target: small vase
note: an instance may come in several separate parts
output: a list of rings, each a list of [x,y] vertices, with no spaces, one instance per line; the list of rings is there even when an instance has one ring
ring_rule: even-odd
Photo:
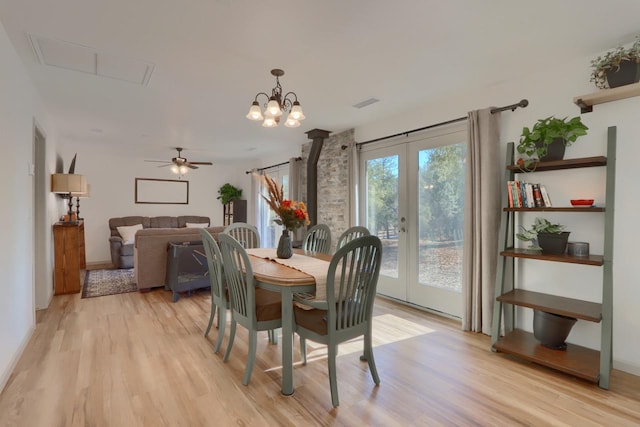
[[[289,235],[289,231],[285,229],[282,234],[279,240],[278,246],[276,252],[277,257],[283,259],[287,259],[292,257],[293,253],[291,236]]]

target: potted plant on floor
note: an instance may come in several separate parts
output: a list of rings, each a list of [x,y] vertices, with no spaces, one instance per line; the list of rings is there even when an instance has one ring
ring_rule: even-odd
[[[594,82],[599,89],[613,88],[630,84],[640,81],[640,36],[637,36],[635,41],[631,47],[627,48],[620,46],[606,53],[603,57],[599,56],[595,59],[591,61],[592,72],[590,81]]]
[[[580,115],[567,120],[567,117],[561,119],[551,116],[546,118],[538,120],[531,129],[524,127],[518,144],[516,148],[518,153],[526,155],[530,159],[526,160],[520,160],[518,164],[522,167],[529,168],[537,161],[543,161],[562,160],[564,156],[565,147],[570,145],[576,141],[578,137],[582,136],[587,134],[588,127],[582,123]]]
[[[568,239],[570,232],[564,231],[564,226],[559,224],[553,224],[549,221],[543,218],[536,218],[531,228],[527,229],[520,225],[521,232],[516,234],[517,238],[523,241],[527,241],[531,242],[529,249],[540,250],[544,253],[553,254],[563,254],[566,249]]]

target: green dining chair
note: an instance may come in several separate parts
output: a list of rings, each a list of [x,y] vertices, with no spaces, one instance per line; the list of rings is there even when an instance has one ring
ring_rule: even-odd
[[[257,343],[257,331],[274,330],[281,327],[281,294],[255,287],[253,272],[246,250],[238,241],[228,234],[221,233],[218,237],[223,260],[224,272],[229,294],[230,308],[232,316],[229,342],[223,361],[227,361],[232,350],[237,323],[249,330],[249,350],[247,363],[243,380],[244,386],[249,384],[255,359]]]
[[[360,226],[354,226],[349,228],[342,233],[338,239],[337,244],[336,250],[341,248],[347,243],[357,238],[370,235],[369,231],[366,227]]]
[[[329,227],[325,224],[317,224],[308,229],[305,235],[302,246],[304,250],[329,254],[331,253],[331,232]]]
[[[246,223],[240,222],[229,224],[223,232],[232,236],[239,242],[242,244],[245,249],[254,248],[260,248],[260,236],[258,231],[256,227],[252,225]]]
[[[211,305],[210,318],[204,336],[207,337],[213,324],[214,317],[217,309],[218,315],[217,323],[218,333],[214,349],[215,354],[219,352],[224,335],[226,323],[226,315],[229,305],[227,293],[222,276],[222,256],[217,243],[209,232],[203,228],[199,230],[202,239],[208,265],[209,276],[211,288]]]
[[[332,403],[335,408],[339,405],[336,374],[336,360],[338,344],[364,335],[364,357],[367,361],[371,374],[376,385],[380,384],[372,349],[372,315],[381,261],[382,246],[378,236],[365,236],[346,244],[334,254],[329,265],[326,287],[326,301],[320,301],[324,296],[316,295],[316,299],[310,300],[302,295],[294,295],[294,301],[313,307],[305,310],[294,303],[295,332],[300,336],[303,364],[307,363],[306,350],[306,339],[328,345],[328,366]]]
[[[238,223],[233,223],[226,227],[223,232],[232,236],[246,249],[255,248],[260,248],[261,244],[260,235],[257,228],[255,226],[242,222],[236,222]],[[270,330],[268,334],[269,340],[273,344],[277,344],[278,335],[276,330]]]

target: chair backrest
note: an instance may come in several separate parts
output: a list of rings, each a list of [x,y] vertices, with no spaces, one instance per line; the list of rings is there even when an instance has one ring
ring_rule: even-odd
[[[252,225],[245,223],[241,222],[237,222],[229,225],[225,228],[224,233],[228,234],[235,238],[245,249],[252,248],[260,248],[260,236],[258,231],[256,227]]]
[[[349,329],[361,329],[366,326],[371,319],[381,262],[382,248],[380,239],[376,236],[369,235],[352,241],[346,244],[334,254],[329,265],[327,280],[328,326],[329,335],[336,334],[343,332],[349,333]]]
[[[244,326],[255,328],[256,323],[255,304],[255,288],[252,268],[247,254],[244,248],[235,238],[228,234],[223,233],[218,236],[220,249],[222,255],[224,268],[223,268],[227,286],[229,291],[230,307],[234,314],[234,319]]]
[[[224,283],[222,280],[222,256],[218,245],[210,233],[204,229],[199,229],[206,255],[209,272],[210,283],[212,294],[219,298],[223,298],[226,299],[226,294],[224,290]]]
[[[324,253],[329,254],[331,251],[331,232],[329,227],[325,224],[317,224],[308,229],[303,242],[303,249],[309,251]]]
[[[355,226],[350,228],[349,228],[343,232],[340,236],[338,240],[336,249],[340,249],[342,247],[347,243],[351,241],[361,237],[370,235],[369,231],[366,227],[360,226]]]

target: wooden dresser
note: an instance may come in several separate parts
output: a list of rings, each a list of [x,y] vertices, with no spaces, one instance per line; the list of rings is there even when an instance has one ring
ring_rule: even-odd
[[[61,222],[55,223],[53,227],[54,239],[55,267],[55,295],[73,293],[79,292],[81,288],[80,277],[80,271],[86,268],[84,226],[83,220],[76,222]]]

